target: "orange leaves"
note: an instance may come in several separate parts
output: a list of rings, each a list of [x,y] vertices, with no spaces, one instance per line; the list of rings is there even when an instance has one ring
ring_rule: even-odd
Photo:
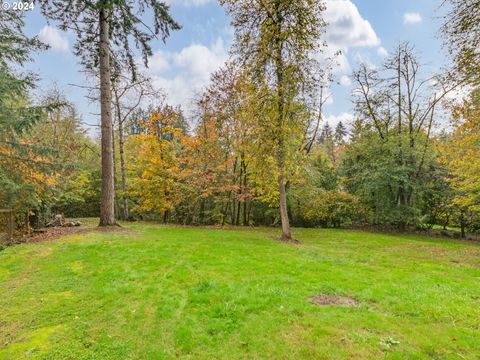
[[[138,211],[162,213],[173,208],[179,200],[178,174],[179,170],[175,156],[172,142],[157,137],[153,135],[137,135],[128,139],[127,143],[128,155],[128,174],[130,179],[128,192],[136,202]]]
[[[126,142],[129,183],[128,192],[137,205],[136,210],[143,212],[151,212],[161,214],[174,208],[180,200],[180,169],[177,154],[178,143],[183,144],[188,143],[181,131],[177,126],[180,114],[171,107],[167,106],[152,113],[148,119],[140,124],[143,130],[140,135],[131,136]]]
[[[180,114],[176,110],[170,106],[166,106],[153,112],[147,120],[142,120],[140,123],[141,127],[144,129],[146,134],[155,136],[160,137],[164,137],[164,135],[169,134],[176,136],[180,136],[182,130],[174,126],[178,123]]]

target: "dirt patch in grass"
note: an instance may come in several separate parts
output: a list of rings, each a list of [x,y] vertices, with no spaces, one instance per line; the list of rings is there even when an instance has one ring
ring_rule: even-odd
[[[340,306],[356,306],[360,303],[355,299],[351,297],[345,296],[333,295],[323,294],[319,294],[309,299],[314,305],[321,306],[337,305]]]
[[[298,240],[291,238],[293,239],[285,239],[281,237],[273,235],[267,235],[266,237],[275,241],[281,242],[287,244],[298,245],[302,243]]]

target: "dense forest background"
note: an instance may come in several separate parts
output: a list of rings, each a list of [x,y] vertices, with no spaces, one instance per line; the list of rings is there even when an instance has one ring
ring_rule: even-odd
[[[317,64],[299,56],[296,48],[286,55],[290,62],[283,65],[284,79],[268,82],[274,68],[278,74],[279,64],[268,65],[268,53],[253,62],[249,52],[255,44],[238,37],[230,62],[212,75],[210,84],[195,101],[195,114],[187,118],[181,108],[168,105],[160,89],[155,89],[149,79],[115,62],[110,79],[115,218],[125,220],[151,220],[190,225],[279,225],[282,220],[279,213],[279,173],[286,192],[288,216],[292,225],[306,227],[345,227],[357,225],[385,226],[403,230],[459,227],[462,235],[480,230],[480,159],[479,24],[480,2],[451,1],[450,21],[440,32],[452,57],[453,67],[428,77],[415,48],[410,43],[399,43],[381,68],[362,64],[352,74],[354,88],[351,99],[355,110],[355,121],[351,124],[340,123],[333,128],[324,120],[322,110],[333,76],[335,57]],[[0,16],[0,208],[15,209],[19,230],[28,226],[42,226],[59,212],[69,217],[100,217],[102,148],[100,141],[85,130],[78,109],[59,89],[37,89],[37,76],[22,69],[31,54],[46,48],[39,40],[25,36],[22,13],[3,11]],[[223,1],[235,20],[241,19],[243,2]],[[100,88],[93,85],[90,95],[93,101],[98,100]],[[89,76],[97,80],[100,73],[92,66]],[[249,23],[236,22],[238,32]],[[322,8],[306,20],[315,20]],[[283,101],[282,111],[271,105],[279,103]],[[278,128],[279,111],[284,121]],[[469,5],[476,11],[465,12]]]

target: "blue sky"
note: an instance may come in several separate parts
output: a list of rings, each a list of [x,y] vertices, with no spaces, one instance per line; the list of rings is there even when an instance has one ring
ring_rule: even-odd
[[[379,64],[398,42],[407,40],[415,45],[422,60],[431,72],[439,70],[446,63],[446,55],[437,36],[440,23],[440,0],[326,0],[327,8],[325,19],[330,24],[325,35],[330,51],[342,50],[343,54],[335,73],[338,84],[332,87],[331,99],[324,109],[325,118],[333,125],[340,120],[347,121],[352,118],[351,89],[349,75],[360,61]],[[150,60],[149,75],[157,87],[164,89],[168,101],[173,104],[181,104],[188,114],[192,107],[192,99],[208,84],[209,74],[222,65],[227,58],[233,35],[229,19],[216,0],[169,0],[172,16],[184,27],[180,31],[173,33],[165,44],[159,40],[152,43],[154,55]],[[98,123],[97,106],[87,102],[84,91],[68,84],[86,85],[81,69],[71,51],[75,38],[73,34],[60,32],[52,22],[49,26],[36,8],[27,15],[27,34],[39,36],[51,45],[51,49],[35,56],[29,68],[38,73],[41,79],[41,89],[57,86],[75,103],[85,122],[94,125]]]

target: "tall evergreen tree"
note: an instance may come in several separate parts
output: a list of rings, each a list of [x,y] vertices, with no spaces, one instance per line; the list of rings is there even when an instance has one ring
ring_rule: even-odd
[[[12,207],[23,210],[29,210],[38,205],[35,190],[39,188],[34,186],[33,182],[26,178],[26,174],[38,174],[47,171],[45,162],[38,161],[37,156],[41,150],[21,141],[26,132],[30,130],[35,123],[44,118],[46,108],[33,105],[28,98],[28,92],[34,88],[36,78],[35,74],[23,71],[22,66],[29,61],[32,52],[46,48],[36,37],[30,38],[24,34],[24,16],[23,12],[7,11],[0,11],[0,207]]]
[[[332,129],[332,128],[328,122],[326,122],[322,129],[319,139],[319,143],[320,143],[323,150],[328,156],[333,163],[335,163],[336,159],[335,154],[335,134]]]
[[[329,123],[327,121],[324,125],[320,134],[319,141],[322,144],[324,144],[328,142],[333,140],[333,135],[331,127]]]
[[[347,131],[343,123],[340,121],[337,125],[335,129],[334,136],[335,141],[337,145],[340,145],[344,143],[345,138],[347,134]]]
[[[79,56],[82,64],[88,69],[98,70],[100,75],[101,131],[102,159],[102,189],[100,219],[100,226],[115,225],[113,157],[112,145],[113,139],[112,133],[111,92],[111,67],[121,63],[127,63],[135,80],[136,69],[132,44],[140,49],[145,65],[152,52],[150,42],[160,35],[165,42],[171,30],[176,30],[181,28],[172,18],[169,13],[169,8],[163,1],[155,0],[100,0],[94,1],[72,0],[39,0],[42,12],[47,18],[58,22],[62,30],[73,30],[78,38],[74,48],[75,55]],[[143,18],[147,13],[147,8],[153,16],[153,27],[147,26]]]

